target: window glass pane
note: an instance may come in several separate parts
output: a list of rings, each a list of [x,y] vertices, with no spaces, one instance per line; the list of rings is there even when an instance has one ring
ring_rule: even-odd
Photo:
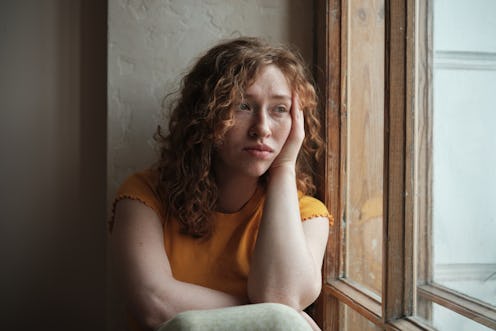
[[[346,224],[345,276],[380,297],[382,290],[383,175],[384,117],[384,0],[365,1],[349,0],[347,8],[347,57],[346,75],[347,79],[346,96],[346,109],[347,113],[346,134],[347,153],[346,160],[345,224]]]
[[[345,304],[340,302],[339,305],[340,318],[339,329],[341,331],[377,331],[382,329],[355,311]]]
[[[457,313],[442,306],[435,303],[430,302],[428,303],[431,307],[431,317],[426,322],[437,330],[442,331],[486,331],[493,330],[489,328]]]
[[[432,209],[433,281],[496,306],[496,106],[496,39],[493,34],[496,29],[496,0],[435,0],[433,8],[433,55],[432,174]]]

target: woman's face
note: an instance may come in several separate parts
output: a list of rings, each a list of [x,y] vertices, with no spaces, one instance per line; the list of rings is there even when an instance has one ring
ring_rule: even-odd
[[[290,132],[291,126],[291,112],[292,93],[289,84],[281,70],[276,65],[268,65],[260,71],[253,84],[246,89],[244,96],[233,104],[234,124],[226,134],[223,143],[217,147],[214,165],[216,173],[224,178],[249,177],[257,179],[267,171],[283,147]]]

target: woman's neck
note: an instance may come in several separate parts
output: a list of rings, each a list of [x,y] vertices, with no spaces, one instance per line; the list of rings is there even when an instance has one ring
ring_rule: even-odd
[[[250,199],[256,191],[258,184],[258,180],[253,178],[237,178],[239,179],[222,180],[218,185],[218,191],[219,195],[217,211],[225,213],[233,213],[239,211]]]

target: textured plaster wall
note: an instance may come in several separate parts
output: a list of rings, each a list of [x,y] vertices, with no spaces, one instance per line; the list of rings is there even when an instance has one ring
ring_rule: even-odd
[[[289,43],[298,47],[308,62],[312,59],[313,32],[313,1],[307,0],[146,0],[109,0],[109,77],[108,98],[109,102],[108,127],[108,192],[110,200],[120,182],[129,174],[154,162],[156,154],[152,137],[158,123],[166,127],[161,110],[161,103],[164,96],[176,88],[181,77],[198,55],[216,43],[219,39],[243,35],[260,36],[271,41]]]

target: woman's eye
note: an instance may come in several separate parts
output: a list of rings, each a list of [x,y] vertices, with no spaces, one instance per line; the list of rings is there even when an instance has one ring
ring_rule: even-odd
[[[250,110],[250,109],[249,105],[245,103],[241,103],[239,106],[240,111],[241,110],[246,110],[244,111],[249,110]]]
[[[285,113],[287,112],[287,108],[284,106],[279,106],[275,108],[275,111],[278,113]]]

